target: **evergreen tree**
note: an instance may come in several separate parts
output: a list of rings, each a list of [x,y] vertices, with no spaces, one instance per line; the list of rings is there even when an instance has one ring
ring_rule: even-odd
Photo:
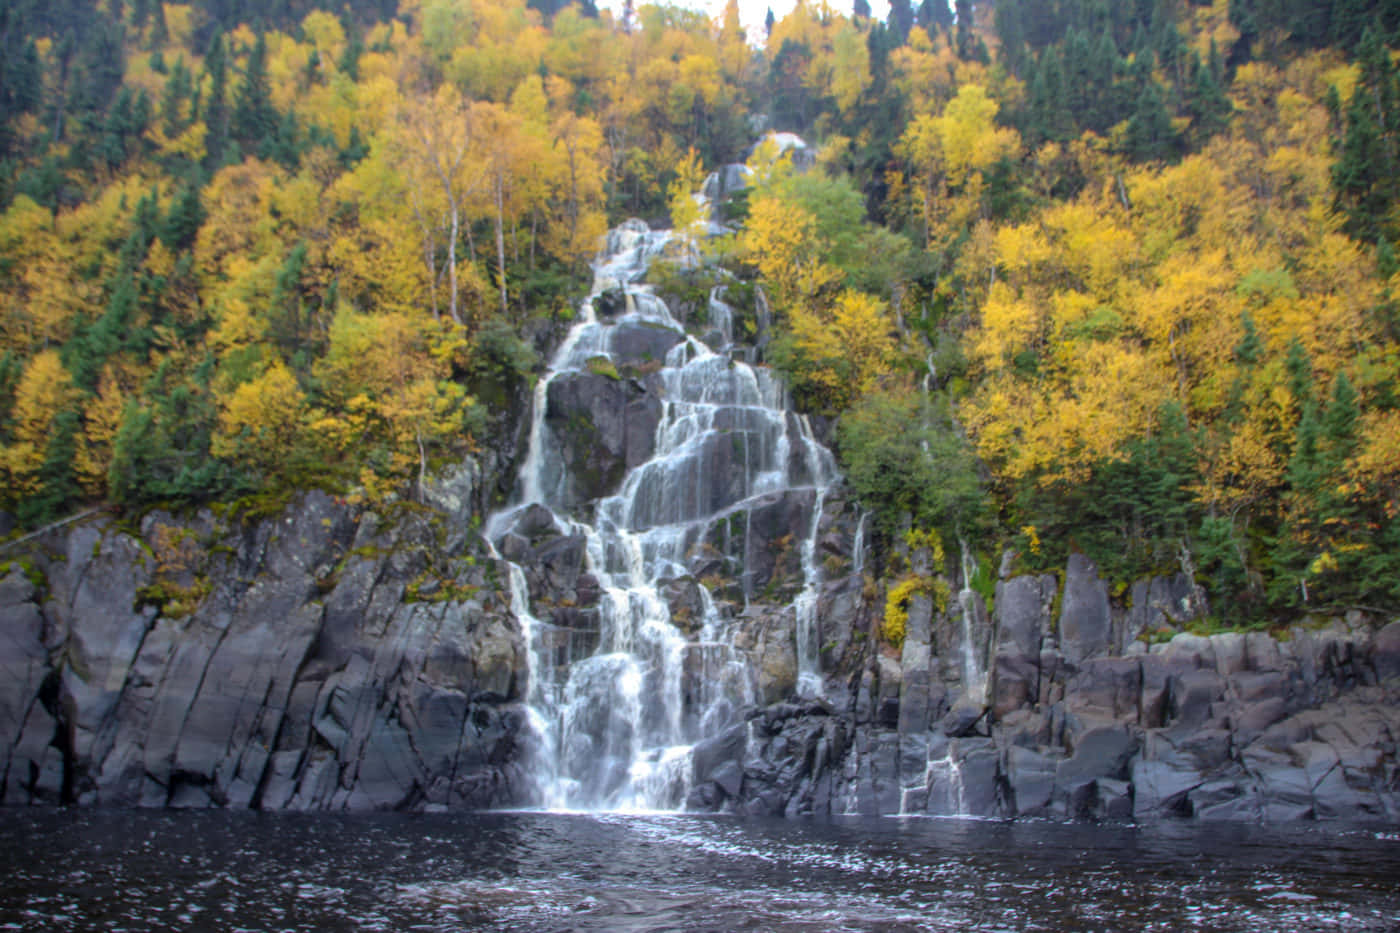
[[[1313,381],[1311,363],[1300,339],[1295,335],[1288,344],[1285,359],[1285,370],[1287,374],[1289,391],[1300,412],[1313,401]]]
[[[182,55],[170,69],[162,94],[160,110],[163,132],[169,139],[176,136],[185,128],[185,118],[183,112],[184,102],[193,96],[192,78]]]
[[[1348,459],[1354,454],[1357,446],[1356,429],[1360,419],[1360,413],[1357,393],[1345,373],[1339,371],[1335,377],[1332,394],[1322,422],[1321,431],[1324,442],[1329,473],[1340,476]]]
[[[915,22],[915,15],[911,0],[891,0],[888,23],[897,44],[902,46],[906,43],[909,33]]]
[[[168,26],[165,14],[163,1],[155,0],[152,10],[153,14],[153,21],[151,37],[151,46],[158,48],[164,46],[169,40]]]
[[[265,33],[259,33],[253,48],[249,54],[242,81],[236,91],[231,118],[231,135],[246,146],[256,149],[272,138],[278,129],[278,115],[272,104],[267,74],[267,50]]]
[[[1128,155],[1140,161],[1171,158],[1174,154],[1176,144],[1175,131],[1160,88],[1155,81],[1149,80],[1143,86],[1128,124],[1125,144]]]
[[[1221,86],[1212,68],[1202,63],[1193,53],[1193,76],[1187,103],[1188,110],[1193,119],[1192,136],[1198,146],[1225,128],[1233,109],[1233,105]]]
[[[174,200],[162,226],[159,235],[162,242],[174,252],[180,252],[191,247],[205,216],[198,190],[194,185],[186,185]]]
[[[204,120],[207,128],[206,143],[206,167],[213,171],[223,164],[228,142],[229,125],[227,99],[227,47],[222,32],[216,32],[210,41],[205,60],[205,71],[209,78],[209,95],[204,107]]]
[[[1066,81],[1058,49],[1050,46],[1044,53],[1039,64],[1035,67],[1028,94],[1028,111],[1027,129],[1033,139],[1065,142],[1078,135],[1073,115],[1070,111],[1065,85]]]
[[[16,515],[24,525],[40,525],[60,518],[81,499],[81,493],[73,466],[76,450],[76,440],[80,424],[79,413],[71,409],[64,409],[55,415],[40,474],[42,484],[37,495],[22,499]]]
[[[951,9],[948,5],[947,0],[922,0],[917,10],[916,19],[917,23],[932,39],[941,31],[947,31],[953,24],[953,17]]]
[[[956,44],[957,55],[962,59],[969,61],[985,56],[985,49],[979,50],[978,46],[980,41],[975,33],[974,10],[972,0],[955,0]]]
[[[20,42],[20,37],[6,35],[4,19],[13,14],[0,13],[0,157],[11,152],[14,146],[13,123],[20,115],[36,111],[41,103],[42,80],[37,49],[32,38],[25,38]]]
[[[1241,314],[1240,319],[1244,334],[1234,349],[1234,357],[1241,365],[1252,366],[1260,361],[1264,352],[1264,345],[1254,320],[1249,311],[1245,310]]]
[[[345,75],[352,81],[359,81],[359,60],[365,51],[360,29],[348,16],[343,21],[343,27],[347,37],[343,51],[337,65],[338,70]]]
[[[288,110],[277,122],[276,132],[259,147],[259,155],[277,162],[290,171],[295,171],[300,159],[302,144],[300,129],[294,111]]]
[[[995,26],[999,42],[999,59],[1010,73],[1024,78],[1027,72],[1034,63],[1028,52],[1025,30],[1025,15],[1024,8],[1020,0],[1002,0],[995,7]]]

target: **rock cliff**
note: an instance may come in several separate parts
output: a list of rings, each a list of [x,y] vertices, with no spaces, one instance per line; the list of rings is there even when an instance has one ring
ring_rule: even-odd
[[[874,649],[872,610],[831,611],[856,584],[841,579],[826,586],[823,637],[843,646],[823,702],[778,704],[752,711],[746,724],[697,748],[692,806],[764,814],[910,814],[1113,819],[1193,818],[1203,820],[1400,819],[1400,621],[1377,627],[1357,613],[1282,633],[1177,634],[1151,647],[1138,637],[1189,622],[1204,610],[1204,596],[1185,577],[1143,579],[1131,591],[1130,608],[1115,606],[1092,564],[1076,554],[1066,567],[1063,585],[1053,576],[1014,576],[997,583],[993,612],[937,614],[927,600],[913,605],[901,654]],[[985,683],[967,683],[965,661],[986,658]]]
[[[740,630],[735,643],[758,679],[757,706],[694,748],[689,808],[778,815],[916,813],[1116,819],[1400,819],[1400,622],[1378,625],[1357,614],[1271,634],[1166,635],[1205,612],[1204,597],[1185,577],[1143,579],[1118,603],[1091,563],[1076,555],[1057,576],[1006,576],[997,583],[991,610],[972,592],[940,612],[927,596],[912,600],[904,645],[897,652],[877,639],[881,588],[855,565],[856,509],[836,494],[825,505],[818,540],[825,577],[816,604],[825,696],[798,702],[795,622],[790,601],[802,575],[788,528],[805,519],[781,501],[739,547],[721,537],[697,545],[692,577],[674,580],[663,593],[679,626],[699,613],[701,577]],[[427,506],[400,505],[381,514],[312,492],[275,516],[257,520],[151,513],[134,529],[100,517],[49,534],[10,561],[0,583],[0,790],[6,804],[74,802],[81,805],[325,809],[484,807],[531,803],[531,734],[522,697],[528,661],[499,560],[485,554],[474,528],[481,476],[468,465],[430,487]],[[597,581],[587,572],[581,542],[525,517],[502,549],[525,570],[532,604],[552,624],[557,664],[589,654],[597,640]],[[723,675],[699,652],[686,673],[698,695],[703,678]]]
[[[51,533],[10,565],[0,584],[0,792],[5,803],[62,802],[104,806],[251,807],[302,809],[491,806],[519,799],[523,648],[514,618],[497,586],[495,564],[472,552],[464,520],[479,477],[465,466],[429,491],[440,508],[400,507],[387,517],[311,492],[279,514],[262,520],[223,520],[208,512],[184,519],[152,512],[134,529],[101,518]]]

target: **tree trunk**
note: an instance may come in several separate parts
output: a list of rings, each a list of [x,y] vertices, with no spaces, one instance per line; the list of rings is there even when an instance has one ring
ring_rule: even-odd
[[[501,174],[497,172],[494,185],[495,209],[495,236],[497,252],[498,270],[498,279],[501,311],[504,316],[508,313],[508,298],[506,276],[503,205],[503,180]]]
[[[458,309],[458,289],[456,255],[456,247],[459,228],[459,214],[457,205],[454,199],[450,204],[451,214],[451,227],[449,243],[449,278],[451,294],[450,299],[450,313],[454,324],[462,325],[462,321]]]

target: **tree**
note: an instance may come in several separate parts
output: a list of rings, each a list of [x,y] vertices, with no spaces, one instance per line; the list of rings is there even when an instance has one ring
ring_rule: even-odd
[[[38,495],[52,479],[55,468],[67,465],[53,463],[49,451],[63,440],[64,432],[55,430],[61,415],[70,410],[78,397],[73,383],[56,350],[44,350],[35,355],[26,367],[15,391],[15,399],[10,414],[11,427],[9,443],[0,449],[0,468],[3,472],[6,502],[12,507]]]
[[[1133,158],[1142,161],[1168,158],[1175,152],[1176,134],[1160,88],[1154,80],[1149,79],[1142,87],[1128,123],[1125,144],[1126,151]]]
[[[788,309],[787,332],[772,350],[775,365],[788,376],[799,406],[805,410],[839,413],[875,386],[890,371],[895,355],[894,323],[883,303],[868,295],[852,289],[845,289],[829,302],[818,301],[797,303]]]
[[[257,475],[284,481],[291,479],[298,458],[293,455],[304,435],[305,397],[291,372],[277,360],[260,376],[237,386],[229,397],[221,400],[217,431],[212,438],[211,451],[215,456],[227,459]]]
[[[316,375],[324,387],[325,409],[311,428],[330,447],[360,465],[359,478],[373,496],[383,495],[416,470],[420,490],[426,477],[429,450],[438,445],[461,443],[472,403],[460,386],[450,380],[446,355],[433,350],[433,326],[401,314],[368,315],[342,308],[333,321],[326,356],[317,364]]]
[[[675,177],[668,189],[671,220],[672,227],[679,232],[696,235],[698,225],[707,218],[702,217],[699,205],[695,198],[695,193],[699,191],[704,177],[704,171],[697,152],[693,148],[688,150],[678,166]]]
[[[258,152],[275,136],[278,126],[278,114],[272,103],[267,71],[267,54],[266,33],[259,32],[245,65],[243,79],[235,94],[230,126],[232,136],[247,146],[249,151]]]
[[[466,202],[484,185],[484,167],[467,158],[477,140],[476,116],[470,103],[462,98],[453,86],[444,83],[431,99],[405,99],[398,112],[399,143],[408,159],[409,193],[422,238],[424,259],[428,267],[433,316],[439,316],[437,254],[441,236],[447,251],[446,269],[449,279],[449,314],[454,323],[463,324],[459,303],[457,245],[461,234]]]
[[[223,165],[229,130],[227,95],[227,80],[228,64],[226,43],[222,32],[216,31],[210,39],[204,62],[204,69],[209,89],[203,112],[203,121],[207,128],[205,166],[210,171],[216,170]]]
[[[899,383],[867,394],[842,416],[838,428],[838,451],[845,474],[863,504],[874,511],[882,527],[892,532],[906,516],[911,517],[915,526],[934,529],[953,538],[970,535],[984,508],[985,495],[971,448],[955,429],[945,410],[941,410],[913,386]]]

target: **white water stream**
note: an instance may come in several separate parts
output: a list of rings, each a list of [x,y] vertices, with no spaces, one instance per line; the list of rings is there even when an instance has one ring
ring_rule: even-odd
[[[824,499],[837,474],[831,454],[815,440],[805,419],[791,412],[782,383],[769,370],[744,362],[745,352],[732,344],[733,312],[719,287],[710,295],[708,344],[688,334],[650,287],[639,284],[652,261],[664,252],[694,256],[694,245],[672,231],[652,231],[635,219],[612,231],[597,261],[592,292],[535,390],[529,448],[518,481],[517,502],[488,522],[487,538],[498,542],[537,505],[548,509],[555,531],[586,540],[585,569],[597,579],[601,591],[596,651],[561,661],[553,624],[531,603],[525,571],[510,565],[511,606],[530,645],[527,697],[537,749],[533,763],[539,804],[556,809],[676,809],[690,788],[692,744],[738,721],[743,707],[755,703],[758,677],[751,659],[734,645],[736,621],[718,608],[708,588],[699,587],[703,618],[687,620],[690,635],[678,627],[662,590],[671,582],[692,581],[719,529],[748,548],[755,511],[788,495],[812,500],[799,532],[803,588],[792,605],[799,694],[819,695],[817,598],[821,577],[815,544]],[[612,495],[580,505],[547,415],[552,384],[564,374],[598,373],[601,358],[614,363],[615,339],[637,326],[672,330],[679,339],[645,383],[662,404],[651,457],[629,471]],[[598,315],[599,296],[621,290],[626,310],[609,320]],[[744,602],[756,599],[746,566],[741,569]]]

